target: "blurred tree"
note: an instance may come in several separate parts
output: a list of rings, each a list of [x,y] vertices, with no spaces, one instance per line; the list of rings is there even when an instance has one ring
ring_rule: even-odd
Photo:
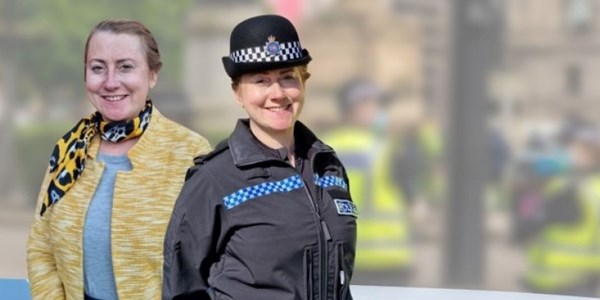
[[[193,0],[170,1],[152,0],[49,0],[45,1],[31,0],[0,0],[0,127],[0,157],[4,161],[0,170],[0,188],[3,196],[0,201],[12,196],[17,175],[28,178],[27,165],[37,166],[42,160],[46,163],[49,152],[41,157],[29,157],[18,161],[12,158],[17,157],[16,145],[21,145],[25,138],[16,132],[16,111],[31,108],[30,104],[36,101],[35,112],[27,114],[26,119],[32,118],[44,126],[46,121],[57,117],[56,112],[60,112],[59,116],[74,114],[79,116],[84,97],[83,76],[83,55],[86,38],[91,28],[105,18],[126,18],[138,20],[148,26],[158,41],[164,66],[155,92],[162,94],[181,90],[181,75],[184,34],[184,13],[193,4]],[[39,141],[34,141],[26,147],[36,147],[40,145]]]
[[[13,16],[18,6],[16,1],[3,1],[0,5],[0,54],[5,59],[0,59],[0,129],[0,158],[3,158],[2,168],[0,170],[0,190],[2,194],[0,201],[4,201],[13,198],[15,178],[13,172],[15,172],[15,164],[12,158],[15,152],[13,140],[14,132],[12,109],[12,100],[15,96],[15,86],[18,69],[17,69],[14,58],[17,51],[17,41],[14,28],[17,19]]]
[[[101,20],[109,18],[129,18],[139,20],[148,26],[158,40],[164,65],[157,90],[174,90],[180,88],[181,77],[183,30],[183,16],[186,10],[191,4],[191,0],[167,2],[159,0],[131,0],[127,1],[111,0],[96,1],[92,0],[53,0],[47,1],[21,0],[16,13],[16,31],[20,44],[16,57],[21,76],[17,87],[17,93],[20,99],[29,99],[34,95],[40,95],[44,102],[50,104],[61,101],[66,97],[75,100],[81,99],[83,74],[83,54],[86,38],[91,28]],[[3,5],[14,0],[0,0]]]

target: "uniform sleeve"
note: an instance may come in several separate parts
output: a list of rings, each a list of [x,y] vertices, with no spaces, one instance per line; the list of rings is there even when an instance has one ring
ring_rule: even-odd
[[[48,208],[43,216],[40,216],[41,205],[43,201],[43,197],[46,192],[50,179],[48,172],[43,181],[41,189],[39,193],[33,223],[31,227],[27,243],[27,259],[28,277],[32,299],[64,299],[65,296],[63,284],[59,276],[54,258],[53,252],[49,237],[49,223],[48,225],[49,216],[52,212],[52,208]]]
[[[166,233],[164,247],[163,286],[163,300],[170,299],[209,299],[210,288],[208,281],[210,267],[218,259],[217,250],[217,244],[221,237],[221,206],[214,200],[218,187],[213,178],[205,172],[195,172],[193,167],[189,178],[185,183],[178,198]]]

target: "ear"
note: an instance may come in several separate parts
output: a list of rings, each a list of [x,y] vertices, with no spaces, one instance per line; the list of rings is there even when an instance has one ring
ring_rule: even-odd
[[[156,85],[158,78],[158,72],[156,71],[150,71],[150,77],[149,82],[150,88],[152,88]]]

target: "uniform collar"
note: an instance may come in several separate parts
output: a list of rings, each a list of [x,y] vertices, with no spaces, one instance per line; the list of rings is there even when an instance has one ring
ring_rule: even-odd
[[[239,119],[235,128],[229,139],[228,143],[233,159],[234,164],[239,167],[252,165],[268,161],[281,161],[280,154],[277,154],[278,150],[269,148],[256,139],[249,128],[249,119]],[[332,149],[318,140],[316,136],[300,121],[296,121],[294,129],[296,153],[308,153],[309,156],[312,152],[323,152],[332,151]]]

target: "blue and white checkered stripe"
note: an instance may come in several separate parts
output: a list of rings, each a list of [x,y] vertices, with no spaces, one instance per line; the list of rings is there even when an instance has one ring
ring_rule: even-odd
[[[336,176],[326,176],[320,177],[317,175],[314,176],[314,181],[316,185],[322,187],[320,188],[325,188],[333,186],[336,186],[346,190],[348,189],[347,183],[345,182],[343,178]]]
[[[230,59],[235,63],[244,63],[267,62],[278,62],[302,58],[302,49],[299,41],[295,41],[293,42],[287,42],[279,43],[280,52],[276,55],[269,54],[266,50],[266,46],[255,47],[238,50],[235,51],[230,54]]]
[[[303,187],[304,183],[302,179],[298,174],[279,181],[262,183],[257,185],[246,187],[235,192],[223,198],[226,209],[231,209],[249,200],[278,192],[289,192]]]

